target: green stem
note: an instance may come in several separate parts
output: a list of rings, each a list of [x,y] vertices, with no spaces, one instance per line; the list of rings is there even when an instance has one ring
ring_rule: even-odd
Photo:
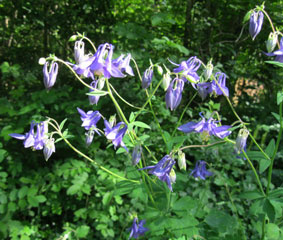
[[[185,113],[187,109],[191,103],[197,95],[197,94],[196,92],[187,104],[184,109],[179,119],[177,124],[176,125],[174,130],[172,134],[172,138],[174,136],[177,129],[180,124]]]
[[[265,157],[266,159],[271,160],[270,158],[259,145],[252,135],[250,134],[249,136],[257,147],[262,153]]]
[[[266,11],[262,9],[262,11],[265,15],[267,17],[272,29],[273,33],[276,33],[275,29],[273,25],[273,23],[271,19]],[[280,48],[280,44],[277,38],[277,43],[279,50]]]
[[[248,156],[245,151],[242,151],[242,152],[247,160],[249,164],[252,169],[253,172],[256,178],[257,182],[257,183],[263,195],[263,196],[267,196],[266,195],[264,191],[258,175],[255,168],[254,167]]]
[[[280,127],[276,143],[274,151],[272,155],[271,161],[268,172],[268,180],[266,192],[267,196],[268,196],[270,188],[271,181],[272,177],[272,173],[274,161],[275,157],[279,147],[280,142],[282,135],[283,126],[282,121],[282,106],[283,102],[281,102],[279,108],[279,113],[280,117],[279,119],[280,123]]]
[[[216,145],[227,142],[224,140],[222,141],[220,141],[205,145],[191,145],[183,147],[179,149],[180,151],[190,148],[197,148],[204,147],[208,147]]]
[[[90,43],[96,53],[97,49],[96,48],[90,39],[84,36],[82,39],[85,39]]]

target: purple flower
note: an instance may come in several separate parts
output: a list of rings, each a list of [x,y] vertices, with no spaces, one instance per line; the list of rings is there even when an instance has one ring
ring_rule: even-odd
[[[195,168],[195,170],[194,168],[190,174],[191,176],[192,174],[194,178],[199,178],[203,180],[205,180],[205,178],[210,176],[214,174],[213,173],[206,170],[206,162],[204,161],[197,161]]]
[[[86,134],[86,145],[88,146],[92,143],[94,136],[94,130],[92,130],[90,129]]]
[[[101,76],[102,74],[105,78],[109,79],[111,76],[116,77],[125,77],[125,76],[118,67],[113,64],[112,63],[112,59],[114,46],[110,44],[106,43],[105,44],[101,44],[98,48],[94,56],[94,59],[90,66],[90,70],[95,74],[93,75]]]
[[[249,32],[253,40],[254,40],[261,30],[263,22],[264,16],[264,14],[260,11],[257,12],[253,11],[250,17],[249,28]]]
[[[216,78],[218,83],[220,86],[220,87],[216,84],[215,80],[212,81],[210,88],[210,92],[212,92],[216,95],[223,95],[228,97],[229,95],[229,90],[226,86],[226,74],[224,73],[218,72],[215,74],[215,78]],[[221,86],[221,89],[220,88]]]
[[[200,83],[196,84],[196,85],[198,92],[202,99],[203,101],[207,96],[207,95],[211,93],[211,84],[213,83],[209,82],[202,82],[204,83]]]
[[[95,58],[95,56],[90,56],[92,57],[86,57],[86,59],[78,64],[77,65],[69,63],[68,64],[72,66],[74,71],[79,75],[81,75],[87,78],[90,78],[94,80],[94,75],[92,71],[90,70],[90,66]]]
[[[142,87],[143,89],[147,89],[150,85],[152,80],[153,75],[153,71],[152,67],[149,67],[144,73],[142,79]]]
[[[91,105],[96,104],[96,106],[99,100],[100,96],[96,96],[90,95],[88,96],[89,100],[89,101]],[[91,82],[90,86],[91,86],[96,89],[97,89],[98,81],[100,80],[95,80]],[[92,92],[96,90],[90,89],[90,92]]]
[[[176,73],[181,73],[184,77],[185,79],[190,81],[190,82],[195,84],[196,83],[199,81],[199,77],[197,73],[196,72],[199,68],[201,64],[200,60],[195,56],[190,58],[186,61],[182,61],[179,65],[175,63],[171,62],[173,64],[179,67],[172,70]]]
[[[171,157],[170,155],[165,155],[156,165],[152,166],[148,166],[138,170],[151,169],[148,173],[157,176],[160,180],[165,182],[170,190],[173,191],[171,182],[170,173],[175,163],[175,162]]]
[[[109,140],[111,140],[114,146],[114,149],[121,146],[122,147],[127,151],[129,151],[122,140],[127,130],[127,126],[124,122],[120,122],[116,125],[112,127],[108,121],[104,119],[104,123],[105,127],[104,129],[106,138]],[[124,126],[122,129],[121,126]]]
[[[132,69],[130,65],[131,55],[132,54],[128,54],[126,58],[124,60],[124,54],[121,55],[121,56],[116,59],[112,60],[112,64],[123,72],[127,72],[126,73],[132,76],[134,76],[133,70]]]
[[[240,154],[244,149],[245,152],[247,137],[248,139],[249,131],[246,129],[241,129],[238,134],[236,141],[235,150],[238,153],[236,154]]]
[[[272,53],[264,53],[268,56],[277,56],[275,57],[275,61],[277,61],[283,63],[283,36],[280,41],[280,46],[279,50],[277,50]]]
[[[185,124],[178,127],[178,131],[179,130],[185,133],[195,132],[202,133],[209,136],[213,135],[218,137],[222,139],[231,134],[231,131],[227,130],[232,127],[228,125],[218,126],[216,125],[216,121],[212,118],[208,118],[207,122],[201,112],[200,115],[202,119],[201,121],[196,123],[194,122],[189,122]]]
[[[57,75],[58,73],[58,64],[56,62],[52,62],[48,70],[48,63],[47,61],[44,65],[43,69],[44,83],[46,89],[50,90],[53,85],[55,84]]]
[[[100,120],[101,116],[102,115],[98,112],[100,111],[88,111],[86,114],[82,109],[78,108],[77,109],[78,111],[81,116],[81,118],[82,122],[83,122],[81,126],[85,128],[85,130],[89,130],[91,129],[95,131],[98,135],[100,135],[99,131],[97,129],[96,125],[99,120]]]
[[[131,231],[130,234],[129,239],[134,238],[136,239],[137,238],[140,236],[144,235],[145,232],[149,230],[149,229],[143,226],[146,222],[145,220],[141,220],[139,224],[138,221],[138,219],[135,217],[133,221],[132,227],[127,230]]]
[[[182,93],[184,86],[184,81],[181,79],[179,79],[175,78],[170,84],[166,92],[165,99],[166,103],[166,107],[171,109],[171,111],[177,108],[179,105],[181,101],[182,97]]]
[[[12,137],[21,140],[23,140],[24,147],[27,148],[31,147],[35,149],[35,150],[39,150],[43,149],[43,147],[47,139],[46,133],[47,134],[48,133],[47,124],[47,122],[36,123],[33,121],[32,120],[30,127],[30,131],[24,134],[25,135],[16,133],[8,134]],[[36,125],[36,134],[34,130],[34,129]]]
[[[74,56],[76,64],[78,65],[84,61],[89,57],[85,56],[84,50],[84,46],[85,46],[83,41],[81,39],[80,41],[76,41],[75,43],[74,50]]]
[[[142,150],[142,149],[141,145],[136,145],[134,149],[133,148],[132,159],[132,163],[134,166],[138,164],[141,158]]]

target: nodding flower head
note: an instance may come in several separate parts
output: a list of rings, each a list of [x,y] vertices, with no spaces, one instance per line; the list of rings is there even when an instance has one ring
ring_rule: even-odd
[[[250,17],[249,28],[249,32],[253,40],[254,40],[261,30],[264,18],[264,15],[262,11],[253,11]]]
[[[81,39],[80,41],[76,41],[75,43],[74,50],[74,56],[76,64],[78,65],[84,61],[89,57],[85,56],[84,46],[86,45],[84,43]]]
[[[90,95],[87,97],[89,98],[89,102],[91,105],[96,104],[96,106],[100,98],[100,96],[96,96]],[[94,88],[95,89],[97,89],[99,81],[100,80],[95,80],[91,82],[90,86]],[[89,92],[91,92],[96,91],[92,89],[91,88]]]
[[[134,238],[135,239],[136,239],[141,236],[144,235],[145,232],[149,230],[149,229],[143,226],[146,222],[145,220],[141,220],[139,224],[138,221],[137,217],[135,217],[133,221],[133,223],[131,227],[127,230],[132,232],[130,232],[130,235],[128,239]]]
[[[45,87],[48,90],[50,90],[53,86],[55,84],[58,72],[58,64],[56,62],[52,62],[48,71],[48,67],[49,63],[47,62],[45,62],[43,69],[43,73],[44,79],[43,79]]]
[[[142,80],[142,87],[143,89],[147,89],[150,85],[152,81],[153,74],[153,70],[151,66],[147,69],[146,69],[143,75]]]
[[[206,162],[204,161],[197,161],[195,168],[195,170],[194,168],[190,174],[191,175],[195,178],[197,179],[198,178],[204,180],[205,180],[207,176],[208,177],[213,175],[213,173],[206,170]]]
[[[241,129],[238,134],[236,141],[235,150],[237,153],[238,154],[239,154],[244,150],[246,146],[246,142],[249,134],[249,131],[246,129]]]
[[[181,79],[175,78],[171,83],[167,89],[165,97],[166,105],[166,107],[171,109],[171,111],[172,111],[178,107],[181,101],[182,97],[182,93],[184,86],[184,81]]]
[[[277,61],[283,63],[283,36],[280,41],[280,48],[272,53],[264,53],[268,56],[275,56],[275,61]]]
[[[229,90],[226,86],[226,74],[221,72],[218,72],[214,75],[217,80],[217,84],[215,80],[213,80],[210,89],[210,91],[216,95],[223,95],[228,97],[229,95]]]
[[[133,70],[132,69],[130,65],[131,55],[132,54],[128,54],[127,57],[124,58],[124,54],[121,55],[121,56],[116,59],[112,60],[112,64],[117,67],[117,68],[121,70],[121,72],[125,72],[129,75],[134,76]]]
[[[142,153],[142,149],[141,145],[136,145],[134,149],[133,148],[132,159],[132,163],[134,166],[138,164],[141,158]]]

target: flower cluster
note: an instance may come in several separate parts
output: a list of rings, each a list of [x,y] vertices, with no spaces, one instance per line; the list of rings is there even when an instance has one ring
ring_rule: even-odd
[[[52,138],[48,138],[48,122],[46,121],[38,123],[35,123],[33,120],[31,123],[29,132],[22,134],[15,133],[9,134],[12,137],[17,139],[22,140],[25,148],[29,148],[30,147],[36,150],[41,150],[43,149],[44,156],[46,161],[49,159],[53,152],[55,152],[55,148],[54,139]],[[35,133],[35,129],[36,127],[36,131]]]

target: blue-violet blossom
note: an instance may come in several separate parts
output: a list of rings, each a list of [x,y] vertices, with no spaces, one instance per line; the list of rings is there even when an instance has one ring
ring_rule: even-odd
[[[168,88],[167,89],[165,97],[166,105],[166,107],[171,109],[171,111],[177,108],[179,105],[181,101],[182,97],[182,93],[184,86],[184,81],[181,79],[175,78],[170,84]]]
[[[122,140],[127,130],[127,125],[123,122],[116,123],[118,124],[114,126],[111,126],[109,122],[105,119],[104,122],[105,127],[104,129],[106,138],[109,140],[111,140],[113,144],[115,149],[120,146],[124,148],[127,152],[128,150],[123,141]],[[121,129],[121,126],[125,126],[123,127]]]
[[[81,126],[85,128],[85,130],[88,130],[93,129],[96,133],[100,135],[99,131],[97,129],[96,125],[100,119],[101,117],[101,113],[100,115],[99,111],[92,111],[84,112],[82,109],[78,108],[77,109],[78,111],[81,116],[81,118],[82,122],[83,122]]]
[[[100,98],[101,97],[97,95],[97,96],[92,95],[88,95],[89,101],[91,105],[96,104],[96,106],[98,102]],[[95,89],[97,89],[97,87],[99,80],[95,80],[91,82],[90,86],[94,88]],[[91,88],[89,92],[91,92],[96,91],[92,89]]]
[[[130,233],[129,240],[130,238],[134,238],[136,239],[140,236],[144,235],[145,232],[149,230],[149,229],[143,226],[146,222],[145,220],[141,220],[139,224],[138,221],[138,219],[135,217],[133,221],[132,227],[127,230],[131,231]]]
[[[202,119],[200,122],[189,122],[185,124],[178,127],[178,131],[179,130],[185,133],[189,133],[194,132],[207,134],[209,136],[213,135],[218,137],[222,139],[231,134],[231,131],[227,130],[231,128],[232,127],[228,125],[218,126],[217,127],[216,122],[213,118],[209,118],[206,122],[206,120],[202,114],[201,112],[200,115]]]
[[[236,154],[240,154],[244,149],[245,152],[247,137],[248,139],[249,131],[246,129],[241,129],[238,134],[236,141],[235,150],[238,153]]]
[[[48,71],[48,62],[45,62],[43,69],[44,83],[46,89],[49,90],[52,88],[56,81],[56,79],[58,72],[58,64],[56,62],[52,62]]]
[[[134,166],[138,164],[141,158],[142,153],[142,149],[141,145],[136,145],[134,149],[133,148],[132,159],[132,163]]]
[[[221,72],[217,72],[214,76],[217,80],[218,86],[215,81],[214,79],[212,82],[210,88],[210,92],[215,93],[213,94],[220,96],[218,95],[223,95],[228,97],[229,95],[229,90],[226,86],[226,74]],[[221,90],[220,88],[221,86]]]
[[[206,170],[206,162],[204,161],[197,161],[195,168],[195,170],[194,168],[190,174],[191,175],[195,178],[199,178],[200,179],[205,180],[205,178],[213,175],[213,173]]]
[[[165,182],[170,190],[173,191],[172,189],[172,185],[170,175],[172,169],[175,163],[175,162],[171,157],[170,155],[165,155],[156,165],[152,166],[148,166],[138,170],[151,169],[148,173],[157,176],[161,181]]]
[[[152,81],[153,74],[153,70],[151,66],[147,69],[146,69],[143,75],[142,80],[142,87],[143,89],[147,89],[150,85]]]
[[[122,72],[126,72],[128,74],[132,76],[134,76],[134,74],[132,69],[130,65],[131,55],[132,54],[128,54],[127,57],[124,58],[124,54],[121,55],[121,56],[116,59],[112,60],[112,64],[122,71]]]
[[[261,11],[253,11],[250,17],[249,28],[249,32],[253,40],[254,40],[261,30],[263,22],[264,16],[263,12]]]

